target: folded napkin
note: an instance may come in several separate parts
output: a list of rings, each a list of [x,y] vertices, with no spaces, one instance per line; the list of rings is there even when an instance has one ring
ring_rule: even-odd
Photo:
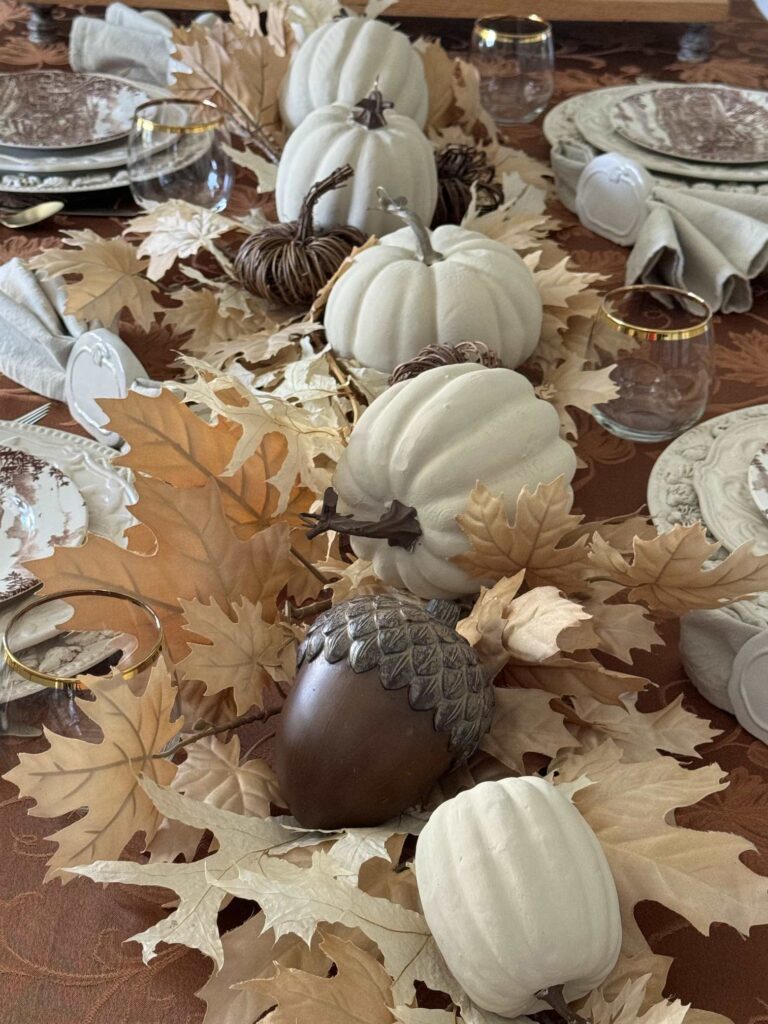
[[[579,180],[584,169],[593,158],[598,155],[598,151],[588,143],[577,140],[564,139],[556,142],[552,147],[550,155],[550,160],[554,175],[556,190],[561,201],[570,211],[576,213],[576,193]]]
[[[139,82],[165,86],[169,81],[169,60],[173,47],[171,39],[174,24],[166,15],[155,11],[139,12],[120,2],[115,2],[106,7],[104,19],[81,16],[75,18],[71,27],[69,60],[73,70],[113,74]]]

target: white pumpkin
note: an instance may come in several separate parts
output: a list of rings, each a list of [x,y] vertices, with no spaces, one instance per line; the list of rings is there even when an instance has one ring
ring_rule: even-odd
[[[407,221],[409,226],[386,236],[378,245],[359,253],[330,293],[324,319],[328,340],[335,351],[381,371],[390,371],[428,345],[450,345],[469,339],[482,341],[498,354],[505,366],[513,368],[525,361],[537,346],[542,326],[542,301],[531,271],[511,248],[480,233],[452,225],[441,226],[429,233],[416,206],[390,199],[380,193],[382,205]]]
[[[355,16],[329,22],[315,30],[295,53],[282,83],[279,98],[281,118],[291,132],[315,109],[339,101],[352,104],[368,93],[377,78],[382,91],[394,102],[397,111],[414,119],[420,128],[424,127],[428,110],[428,92],[422,60],[405,35],[383,22]]]
[[[410,548],[391,544],[385,537],[350,536],[355,554],[372,561],[378,578],[423,598],[450,598],[478,592],[482,581],[469,576],[449,559],[468,549],[468,541],[455,520],[465,510],[474,484],[479,480],[494,493],[502,494],[509,519],[514,519],[517,497],[525,485],[532,489],[563,474],[570,483],[577,463],[571,447],[559,437],[559,419],[553,406],[537,397],[527,379],[514,371],[465,363],[434,368],[393,386],[376,398],[362,415],[338,463],[333,480],[338,497],[338,511],[366,522],[378,522],[395,501],[416,510],[420,534]]]
[[[311,113],[287,141],[278,167],[276,187],[277,212],[281,221],[297,220],[304,198],[312,185],[347,163],[356,171],[349,185],[324,195],[314,208],[314,223],[321,228],[328,229],[341,225],[351,225],[366,233],[380,236],[396,229],[400,222],[398,216],[378,206],[376,191],[378,185],[398,193],[406,191],[420,216],[431,220],[437,201],[437,172],[432,145],[411,118],[387,110],[388,103],[376,88],[357,104],[334,103]]]
[[[479,1007],[508,1018],[548,1009],[537,993],[546,989],[555,1000],[561,988],[567,1002],[584,995],[604,980],[617,960],[622,941],[617,891],[606,857],[594,833],[574,805],[557,788],[538,776],[484,782],[438,806],[418,839],[414,865],[425,918],[452,974]]]

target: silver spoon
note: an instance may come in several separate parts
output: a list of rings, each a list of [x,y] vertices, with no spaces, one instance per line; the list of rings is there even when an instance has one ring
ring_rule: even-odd
[[[0,210],[0,225],[13,229],[29,227],[53,216],[60,212],[64,207],[64,203],[60,201],[46,201],[18,211]]]

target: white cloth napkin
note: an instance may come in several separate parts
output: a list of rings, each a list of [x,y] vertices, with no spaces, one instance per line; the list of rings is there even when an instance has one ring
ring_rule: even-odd
[[[164,14],[154,11],[139,12],[120,2],[115,2],[106,7],[104,19],[81,16],[74,18],[70,36],[70,64],[74,70],[112,74],[139,82],[166,86],[170,80],[169,59],[173,48],[171,39],[174,23]]]
[[[710,703],[723,710],[733,713],[734,708],[728,692],[728,685],[732,673],[734,660],[742,646],[762,631],[761,627],[750,622],[729,611],[717,609],[691,612],[682,617],[680,625],[680,651],[682,663],[689,678],[697,689]]]

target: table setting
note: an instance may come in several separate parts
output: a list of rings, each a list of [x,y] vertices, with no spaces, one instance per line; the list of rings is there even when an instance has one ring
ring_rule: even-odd
[[[506,1020],[592,1024],[757,1024],[768,996],[768,833],[762,812],[768,790],[768,408],[765,404],[768,240],[768,28],[744,2],[720,29],[710,61],[675,64],[668,50],[599,31],[567,38],[540,16],[481,16],[457,47],[398,18],[397,4],[230,4],[229,14],[183,21],[119,4],[73,19],[66,56],[0,73],[0,190],[39,223],[0,229],[0,843],[9,868],[0,891],[0,970],[14,1024],[40,1019],[145,1022],[163,1014],[184,1023],[500,1024]],[[106,217],[119,188],[132,206]]]

